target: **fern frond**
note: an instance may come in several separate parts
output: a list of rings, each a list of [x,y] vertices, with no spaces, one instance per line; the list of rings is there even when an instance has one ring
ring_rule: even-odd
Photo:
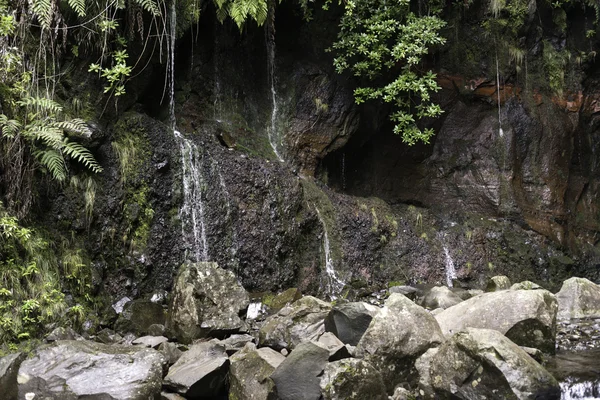
[[[56,121],[51,124],[52,126],[65,131],[72,134],[85,137],[91,137],[92,133],[87,124],[83,119],[75,118],[67,121]]]
[[[215,7],[219,10],[223,8],[225,7],[223,7],[227,2],[227,0],[214,0],[215,5],[218,7]]]
[[[262,26],[266,20],[268,15],[268,5],[266,0],[255,0],[251,3],[253,3],[253,8],[251,12],[251,15],[258,25]]]
[[[66,167],[63,156],[57,151],[53,149],[46,150],[37,150],[34,154],[42,166],[44,166],[50,173],[54,179],[60,181],[64,181],[67,175]]]
[[[0,124],[2,135],[6,137],[13,137],[17,135],[22,128],[22,126],[20,122],[16,120],[9,119],[6,115],[0,113]]]
[[[52,0],[32,0],[32,6],[34,14],[36,15],[42,27],[48,29],[52,21],[53,15],[52,4]]]
[[[79,17],[83,17],[86,15],[85,8],[85,0],[68,0],[68,3],[71,8]]]
[[[221,8],[217,8],[216,12],[216,16],[218,20],[221,24],[224,22],[228,15],[228,12],[227,7],[223,7]]]
[[[247,15],[247,10],[246,5],[244,0],[236,0],[231,3],[229,11],[230,16],[234,21],[237,25],[240,30],[241,30]]]
[[[63,152],[72,158],[82,163],[89,169],[95,173],[102,172],[102,168],[97,162],[89,150],[82,145],[76,142],[70,142],[66,137],[63,142]]]
[[[155,16],[159,16],[161,15],[160,10],[157,4],[154,0],[135,0],[142,8],[150,13]]]
[[[29,108],[34,108],[45,111],[51,113],[58,113],[62,112],[62,107],[56,102],[52,100],[47,98],[35,97],[26,97],[21,100],[17,102],[18,105]]]
[[[57,128],[49,124],[40,121],[40,122],[33,123],[26,126],[23,132],[24,136],[30,139],[35,140],[40,140],[47,146],[56,149],[61,149],[64,135],[62,129]]]

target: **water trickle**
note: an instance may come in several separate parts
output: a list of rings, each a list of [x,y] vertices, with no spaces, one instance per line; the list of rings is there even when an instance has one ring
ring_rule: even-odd
[[[174,136],[180,147],[183,183],[183,204],[179,212],[179,217],[182,223],[182,236],[186,242],[188,251],[185,257],[197,261],[209,261],[208,248],[204,218],[204,207],[202,199],[203,178],[202,173],[202,159],[198,146],[187,138],[177,130],[175,114],[174,88],[175,80],[174,72],[175,62],[176,16],[176,2],[174,1],[171,7],[169,23],[170,30],[168,71],[170,95],[169,102],[169,120]]]
[[[501,107],[500,86],[500,81],[499,70],[498,57],[496,52],[496,63],[497,85],[497,90],[498,112],[498,116],[499,130],[498,132],[500,137],[503,137],[504,133],[502,128],[501,115]]]
[[[277,126],[279,109],[276,88],[275,46],[275,33],[273,16],[271,16],[265,30],[266,45],[268,54],[267,61],[268,75],[270,87],[272,107],[271,112],[270,124],[267,128],[268,138],[272,148],[279,161],[283,162],[284,160],[281,154],[281,139],[279,130]]]
[[[345,284],[338,276],[334,268],[334,264],[331,256],[329,238],[327,226],[321,215],[319,210],[315,207],[318,218],[323,228],[323,248],[325,256],[326,286],[326,293],[334,300],[342,290]]]
[[[454,262],[449,252],[448,248],[444,245],[443,248],[445,256],[445,265],[446,283],[449,288],[453,288],[453,279],[457,278]]]

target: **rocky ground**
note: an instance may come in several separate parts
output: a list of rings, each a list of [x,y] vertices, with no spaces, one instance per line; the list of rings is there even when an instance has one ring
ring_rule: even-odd
[[[215,263],[194,263],[181,266],[171,295],[158,295],[147,301],[125,299],[114,307],[118,317],[115,323],[97,332],[78,333],[68,328],[59,328],[46,338],[46,343],[27,353],[16,353],[0,358],[0,391],[6,400],[57,399],[139,400],[154,399],[280,399],[284,400],[453,398],[558,399],[565,388],[543,366],[548,357],[584,336],[577,346],[594,347],[600,315],[600,286],[580,277],[567,280],[556,295],[529,281],[511,285],[506,277],[493,277],[486,291],[443,287],[423,288],[396,285],[385,293],[380,305],[340,300],[330,303],[291,289],[276,296],[251,299],[232,273],[221,268]],[[584,317],[588,323],[578,323]]]

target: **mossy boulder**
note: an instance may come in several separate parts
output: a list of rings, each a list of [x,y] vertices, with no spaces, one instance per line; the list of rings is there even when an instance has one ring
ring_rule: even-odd
[[[365,399],[378,400],[387,400],[387,396],[384,383],[381,375],[378,370],[369,363],[363,360],[351,358],[348,358],[327,364],[320,382],[321,391],[325,400],[361,400]]]
[[[487,284],[486,288],[486,292],[493,292],[497,291],[510,289],[511,283],[508,277],[502,275],[500,276],[494,276],[489,278]]]
[[[491,397],[501,399],[560,399],[560,388],[554,377],[517,345],[496,330],[468,328],[454,335],[433,354],[429,363],[422,364],[429,369],[421,373],[429,376],[430,388],[423,388],[423,392],[433,390],[436,398],[479,399]]]
[[[379,308],[364,302],[354,302],[337,305],[330,311],[325,320],[325,330],[333,333],[344,343],[356,346],[367,329],[373,318],[379,312]]]
[[[223,269],[213,262],[200,262],[198,263],[185,263],[179,270],[171,296],[167,325],[167,329],[182,343],[189,343],[194,339],[204,336],[209,333],[216,335],[236,332],[245,329],[245,324],[239,316],[247,309],[249,302],[249,295],[239,283],[232,272]]]
[[[556,330],[556,316],[558,305],[555,296],[547,290],[505,290],[497,292],[485,293],[460,303],[443,311],[435,316],[445,336],[449,338],[455,333],[469,327],[476,328],[497,330],[519,345],[537,348],[548,353],[554,353]]]
[[[126,303],[121,314],[120,315],[115,324],[115,330],[122,333],[126,333],[130,332],[138,335],[148,333],[151,326],[157,324],[165,324],[166,314],[162,305],[146,300],[135,300]]]
[[[323,301],[311,296],[306,296],[301,299],[285,307],[276,314],[267,318],[259,333],[259,346],[268,346],[278,350],[285,348],[292,349],[303,341],[316,340],[325,332],[324,323],[325,318],[331,310],[331,304]]]
[[[380,312],[375,316],[356,347],[356,356],[363,359],[371,364],[381,372],[387,390],[391,392],[398,383],[416,380],[414,365],[415,360],[423,353],[431,347],[439,345],[445,339],[435,318],[427,311],[403,295],[394,293],[388,298]]]
[[[18,391],[17,376],[20,365],[25,358],[25,354],[21,353],[14,353],[0,358],[0,393],[2,393],[5,400],[17,400],[18,396]]]
[[[563,320],[567,320],[575,318],[582,318],[591,317],[595,318],[600,317],[600,286],[584,278],[574,277],[564,281],[560,291],[556,295],[558,302],[558,319]]]
[[[446,309],[455,305],[463,301],[458,295],[452,292],[449,288],[444,286],[430,288],[430,290],[426,292],[421,304],[424,307],[431,310],[437,309],[439,308]]]
[[[274,382],[269,378],[274,371],[285,359],[283,355],[267,347],[256,349],[255,345],[251,343],[247,343],[245,347],[230,358],[229,382],[230,386],[229,391],[229,399],[234,400],[267,400],[270,393],[273,389]]]

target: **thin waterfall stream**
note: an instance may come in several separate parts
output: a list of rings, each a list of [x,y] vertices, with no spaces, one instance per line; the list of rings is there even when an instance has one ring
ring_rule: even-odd
[[[179,132],[176,125],[174,92],[175,78],[175,50],[176,28],[176,2],[174,1],[171,7],[171,12],[169,24],[170,29],[168,74],[170,95],[169,100],[169,117],[173,133],[180,149],[182,169],[183,197],[183,204],[178,213],[182,226],[182,236],[187,246],[186,257],[195,261],[208,261],[209,257],[204,214],[203,191],[204,184],[202,172],[203,158],[197,145]]]
[[[327,276],[326,291],[332,299],[335,299],[337,295],[341,292],[345,284],[339,277],[334,268],[334,263],[331,254],[329,238],[327,226],[318,208],[315,207],[316,212],[323,229],[323,247],[325,259],[325,271]]]
[[[270,124],[267,128],[268,138],[274,153],[280,162],[285,161],[281,154],[281,139],[278,124],[279,111],[278,98],[276,90],[276,70],[275,57],[276,53],[275,42],[275,36],[274,21],[269,21],[265,30],[265,37],[267,52],[267,65],[272,107],[271,111]],[[273,19],[274,15],[270,18]]]

